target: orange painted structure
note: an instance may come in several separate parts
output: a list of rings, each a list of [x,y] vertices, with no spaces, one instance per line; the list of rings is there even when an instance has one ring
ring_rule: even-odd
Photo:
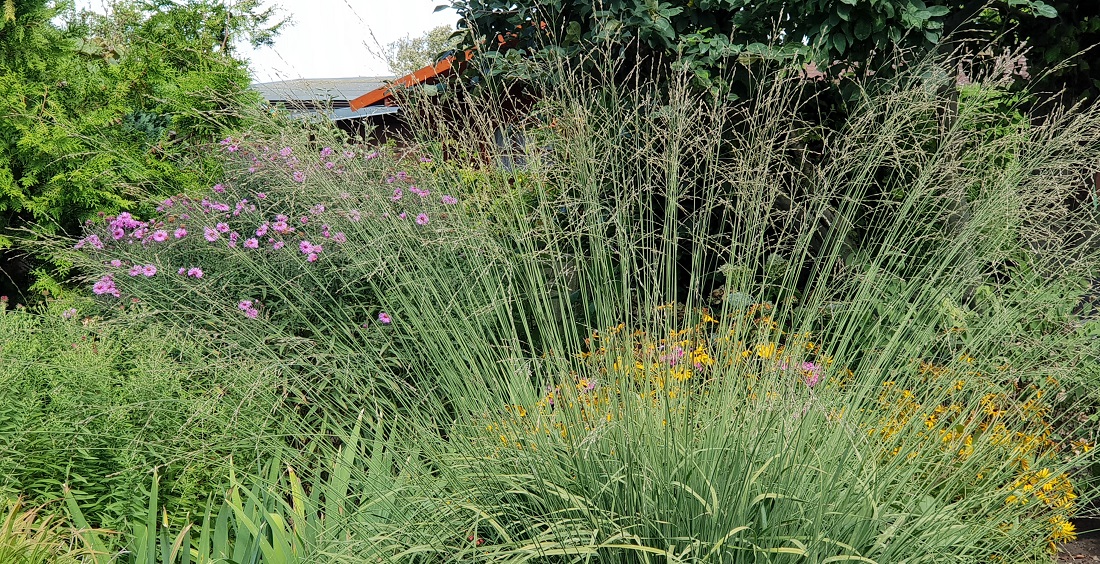
[[[422,83],[459,69],[474,57],[474,50],[468,49],[459,54],[449,56],[435,64],[426,66],[412,73],[399,78],[386,85],[362,95],[350,101],[349,106],[354,111],[376,104],[383,103],[387,105],[393,96],[393,87],[410,87]],[[500,47],[507,47],[514,44],[519,33],[509,33],[507,38],[503,35],[497,35],[497,41]],[[544,21],[538,24],[540,29],[546,29],[547,25]]]

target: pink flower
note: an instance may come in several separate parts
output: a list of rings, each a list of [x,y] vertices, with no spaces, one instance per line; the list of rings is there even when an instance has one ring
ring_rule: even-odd
[[[202,269],[198,267],[192,267],[187,270],[187,276],[201,279],[203,277],[204,273]]]
[[[188,232],[185,228],[181,227],[175,230],[173,234],[176,239],[180,239],[186,236]]]
[[[246,316],[250,319],[254,319],[257,318],[259,312],[258,309],[253,308],[249,308],[244,311],[244,312]]]
[[[215,186],[212,188],[214,192],[219,193],[224,193],[225,189],[224,185],[220,184],[213,185]]]
[[[442,203],[446,205],[453,205],[458,203],[457,199],[450,195],[444,195],[442,198]]]
[[[142,273],[147,277],[151,277],[155,275],[158,271],[156,266],[152,264],[146,264],[142,269]]]
[[[332,240],[337,243],[343,243],[347,241],[346,235],[342,232],[338,232],[333,235]]]
[[[97,295],[109,294],[119,298],[119,292],[112,277],[109,275],[105,275],[98,280],[93,286],[93,293]],[[6,301],[6,298],[2,301]]]
[[[310,215],[318,215],[324,212],[327,208],[322,204],[316,204],[310,208]]]
[[[398,217],[403,220],[407,218],[407,213],[405,212],[401,212]]]
[[[306,260],[311,263],[316,261],[319,257],[320,256],[316,253],[309,253]]]
[[[257,238],[248,238],[243,244],[244,247],[252,249],[258,248],[259,244]]]
[[[820,367],[811,362],[803,362],[801,367],[805,378],[805,382],[807,386],[812,388],[819,382],[820,376]]]
[[[223,222],[219,222],[215,226],[218,232],[222,233],[226,233],[229,232],[230,228],[227,223]]]
[[[330,161],[326,161],[324,165],[326,169],[330,170],[335,167],[335,162]]]
[[[212,228],[208,227],[204,227],[204,238],[209,242],[213,242],[219,239],[220,235],[218,231]]]
[[[266,199],[267,195],[263,192],[258,192],[260,193],[256,193],[256,198],[261,200]]]
[[[292,175],[293,180],[296,182],[300,183],[304,182],[305,178],[305,174],[301,171],[295,171]]]
[[[111,231],[113,240],[118,240],[122,239],[125,235],[125,230],[121,227],[113,227]]]
[[[302,253],[305,254],[312,252],[312,247],[311,243],[307,240],[302,240],[299,245],[299,248]]]
[[[62,313],[62,318],[67,320],[77,315],[78,311],[76,308],[69,308]]]
[[[279,151],[279,154],[284,157],[289,157],[292,153],[292,148],[288,146],[286,146]]]
[[[334,150],[330,147],[324,147],[320,152],[320,156],[323,157],[327,157],[333,154]]]
[[[354,151],[348,150],[343,152],[344,157],[349,159],[354,157],[355,155]]]
[[[121,260],[117,259],[113,259],[108,263],[113,267],[120,267],[123,265],[122,264]]]
[[[143,268],[139,265],[132,265],[128,272],[128,276],[140,276],[143,272]]]
[[[398,188],[393,191],[393,194],[391,198],[392,201],[397,201],[401,199],[403,195],[403,190],[400,188]]]
[[[377,151],[373,151],[365,156],[365,160],[372,160],[380,157],[380,153]]]
[[[256,237],[263,237],[267,232],[269,228],[269,223],[265,222],[257,229],[255,233]]]
[[[396,173],[396,175],[397,179],[404,180],[408,178],[408,173],[404,171],[400,171]]]
[[[309,218],[304,216],[300,218],[300,223],[304,225],[307,224],[308,224]]]
[[[180,267],[177,273],[182,276],[186,274],[186,267]]]
[[[278,250],[284,247],[286,242],[282,241],[275,241],[272,246],[273,250]]]
[[[392,318],[388,314],[384,312],[380,312],[378,316],[378,320],[383,324],[389,324],[392,322]]]
[[[236,243],[239,239],[240,235],[236,232],[232,232],[231,234],[230,232],[229,238],[231,243]]]
[[[250,300],[243,300],[238,303],[238,308],[242,311],[248,310],[248,309],[252,308],[253,302]]]
[[[167,240],[169,236],[167,232],[163,230],[157,230],[152,234],[152,239],[157,242],[163,242]]]
[[[415,220],[418,225],[427,225],[429,222],[429,216],[425,213],[421,213],[417,215]]]
[[[361,215],[359,211],[353,209],[348,212],[348,216],[351,221],[356,222],[361,221]]]

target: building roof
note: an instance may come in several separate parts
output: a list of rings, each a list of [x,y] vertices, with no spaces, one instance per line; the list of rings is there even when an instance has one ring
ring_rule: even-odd
[[[298,79],[252,84],[252,88],[260,93],[269,103],[293,109],[311,110],[320,109],[340,109],[349,108],[349,102],[365,93],[377,90],[385,86],[386,82],[395,78],[390,76],[376,77],[320,78]]]

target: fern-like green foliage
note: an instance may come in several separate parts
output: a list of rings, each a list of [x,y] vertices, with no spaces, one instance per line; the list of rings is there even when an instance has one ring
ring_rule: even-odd
[[[251,37],[254,43],[268,43],[280,24],[268,25],[272,11],[259,12],[254,3],[235,7],[232,15],[223,4],[207,0],[182,2],[115,2],[106,16],[57,8],[43,0],[14,0],[14,16],[0,32],[0,250],[12,247],[28,228],[48,233],[71,232],[96,213],[131,208],[151,196],[193,191],[219,175],[221,166],[203,148],[245,124],[238,109],[260,101],[247,87],[250,81],[245,63],[234,55],[231,43],[241,36]],[[8,275],[0,284],[19,286],[28,282],[11,280],[13,254],[0,255],[0,264]],[[36,256],[38,264],[51,263],[50,257]],[[14,290],[0,286],[0,294]]]

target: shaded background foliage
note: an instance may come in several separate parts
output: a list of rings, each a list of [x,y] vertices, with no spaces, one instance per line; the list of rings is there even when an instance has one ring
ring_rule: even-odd
[[[938,49],[952,49],[957,45],[944,40],[967,40],[964,49],[976,54],[1011,52],[1024,55],[1032,76],[1043,79],[1029,86],[1033,90],[1056,91],[1065,86],[1071,99],[1095,95],[1097,86],[1088,73],[1097,60],[1094,52],[1080,53],[1100,40],[1096,3],[1034,0],[846,0],[826,2],[819,0],[780,1],[714,0],[675,2],[660,0],[622,0],[594,4],[586,0],[557,0],[546,2],[491,0],[453,0],[450,4],[462,17],[458,24],[465,48],[480,47],[485,60],[553,55],[578,60],[590,53],[593,46],[610,44],[622,60],[621,69],[631,69],[640,62],[659,78],[676,69],[687,69],[700,87],[744,97],[751,82],[742,76],[745,64],[765,58],[796,64],[812,63],[811,79],[819,69],[833,77],[857,69],[889,73],[899,50],[914,58]],[[498,45],[497,36],[509,36],[505,46]]]

